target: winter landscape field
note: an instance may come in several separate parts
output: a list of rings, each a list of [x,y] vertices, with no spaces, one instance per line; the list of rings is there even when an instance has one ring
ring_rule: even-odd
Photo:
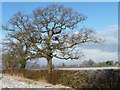
[[[103,88],[110,90],[115,89],[115,90],[120,89],[120,63],[118,55],[119,55],[118,40],[119,39],[118,34],[118,3],[116,2],[107,3],[101,2],[72,2],[74,3],[68,2],[40,2],[36,3],[26,2],[2,2],[2,27],[0,31],[0,54],[2,58],[0,58],[0,88],[3,88],[3,90],[12,90],[13,88],[20,89],[26,89],[28,88],[41,90],[46,89],[68,90],[93,89],[97,90]]]

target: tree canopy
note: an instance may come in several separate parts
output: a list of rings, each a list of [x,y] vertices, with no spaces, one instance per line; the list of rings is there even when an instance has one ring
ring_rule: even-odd
[[[42,8],[35,9],[32,13],[32,14],[29,15],[19,12],[16,14],[9,20],[8,25],[3,25],[3,29],[9,31],[9,32],[8,36],[11,43],[12,41],[13,45],[19,44],[17,47],[21,46],[21,51],[19,51],[19,53],[23,52],[22,53],[21,57],[24,57],[20,60],[24,62],[25,64],[26,60],[37,57],[41,58],[42,57],[46,58],[48,63],[48,72],[50,73],[52,70],[52,60],[54,57],[56,58],[69,60],[67,59],[80,59],[78,58],[82,55],[80,51],[78,50],[79,48],[78,46],[81,44],[89,42],[98,43],[100,42],[100,39],[97,38],[94,31],[88,28],[80,28],[82,29],[75,28],[79,25],[78,24],[86,20],[86,16],[76,11],[71,9],[72,8],[65,7],[62,5],[49,5],[49,6]],[[70,31],[75,30],[78,29],[78,33],[70,33]]]

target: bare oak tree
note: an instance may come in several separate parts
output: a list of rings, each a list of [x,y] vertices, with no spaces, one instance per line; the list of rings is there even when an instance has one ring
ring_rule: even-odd
[[[75,11],[70,8],[65,7],[62,5],[51,5],[44,8],[39,8],[33,11],[33,18],[34,18],[33,22],[34,30],[38,30],[41,35],[42,42],[38,44],[34,44],[35,49],[36,49],[40,52],[41,56],[47,59],[48,65],[48,72],[51,73],[52,69],[52,60],[53,58],[64,59],[68,60],[69,59],[78,59],[81,55],[81,51],[80,53],[77,49],[79,45],[80,44],[88,42],[92,42],[96,43],[100,41],[93,35],[95,35],[94,31],[86,28],[84,28],[80,30],[78,30],[78,33],[65,33],[68,32],[71,30],[75,30],[78,24],[78,23],[83,22],[86,18],[87,17]]]
[[[14,16],[10,21],[10,26],[3,26],[5,30],[10,30],[13,32],[9,34],[14,42],[15,40],[13,39],[15,39],[21,43],[22,43],[23,47],[22,48],[24,53],[23,58],[24,56],[24,60],[26,57],[32,57],[32,55],[35,57],[43,57],[47,59],[48,65],[48,73],[51,73],[52,69],[52,60],[53,58],[64,59],[68,60],[69,59],[80,59],[78,58],[82,56],[82,54],[79,50],[78,52],[79,46],[81,44],[85,44],[83,43],[91,42],[98,43],[99,41],[100,40],[95,37],[95,33],[93,30],[86,28],[79,29],[77,33],[73,33],[69,31],[73,31],[78,28],[77,27],[79,23],[85,21],[86,17],[86,16],[75,11],[70,8],[65,7],[62,5],[50,5],[44,8],[39,8],[33,11],[32,15],[26,15],[19,13],[15,15]],[[25,60],[22,61],[27,61]]]

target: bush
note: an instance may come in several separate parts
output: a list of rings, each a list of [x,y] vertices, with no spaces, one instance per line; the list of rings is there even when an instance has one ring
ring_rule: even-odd
[[[94,82],[95,83],[91,83],[91,84],[92,87],[103,88],[101,87],[106,88],[119,88],[120,90],[120,70],[104,70],[100,71],[96,71],[93,76],[92,75],[89,81],[89,83],[90,85],[90,82]]]
[[[2,73],[6,73],[12,75],[23,76],[23,73],[27,70],[23,69],[6,69],[2,71]]]
[[[62,71],[54,70],[54,72],[53,70],[51,74],[47,74],[46,77],[46,79],[49,83],[56,84],[60,83],[60,78],[62,74]]]
[[[45,79],[46,74],[47,76],[47,71],[45,70],[39,70],[41,71],[35,70],[26,70],[23,74],[24,77],[30,79],[37,80],[41,79]]]

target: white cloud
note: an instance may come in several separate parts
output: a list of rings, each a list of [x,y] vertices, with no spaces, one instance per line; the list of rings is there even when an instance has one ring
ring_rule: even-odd
[[[105,40],[102,44],[87,44],[82,47],[83,48],[87,49],[85,48],[90,49],[99,49],[103,51],[114,52],[118,51],[118,26],[116,25],[112,25],[114,26],[110,26],[106,29],[101,31],[97,31],[97,36],[98,36]]]
[[[101,31],[96,32],[99,34],[97,35],[105,39],[105,42],[104,43],[99,45],[100,44],[88,44],[82,47],[85,55],[86,57],[86,59],[92,59],[98,62],[100,61],[109,60],[113,60],[118,61],[118,26],[116,25],[112,25],[114,26],[110,26],[106,29]]]
[[[91,59],[94,60],[96,62],[100,62],[109,60],[118,61],[118,56],[117,52],[112,52],[102,51],[98,49],[85,49],[84,52],[86,61],[87,60]]]

